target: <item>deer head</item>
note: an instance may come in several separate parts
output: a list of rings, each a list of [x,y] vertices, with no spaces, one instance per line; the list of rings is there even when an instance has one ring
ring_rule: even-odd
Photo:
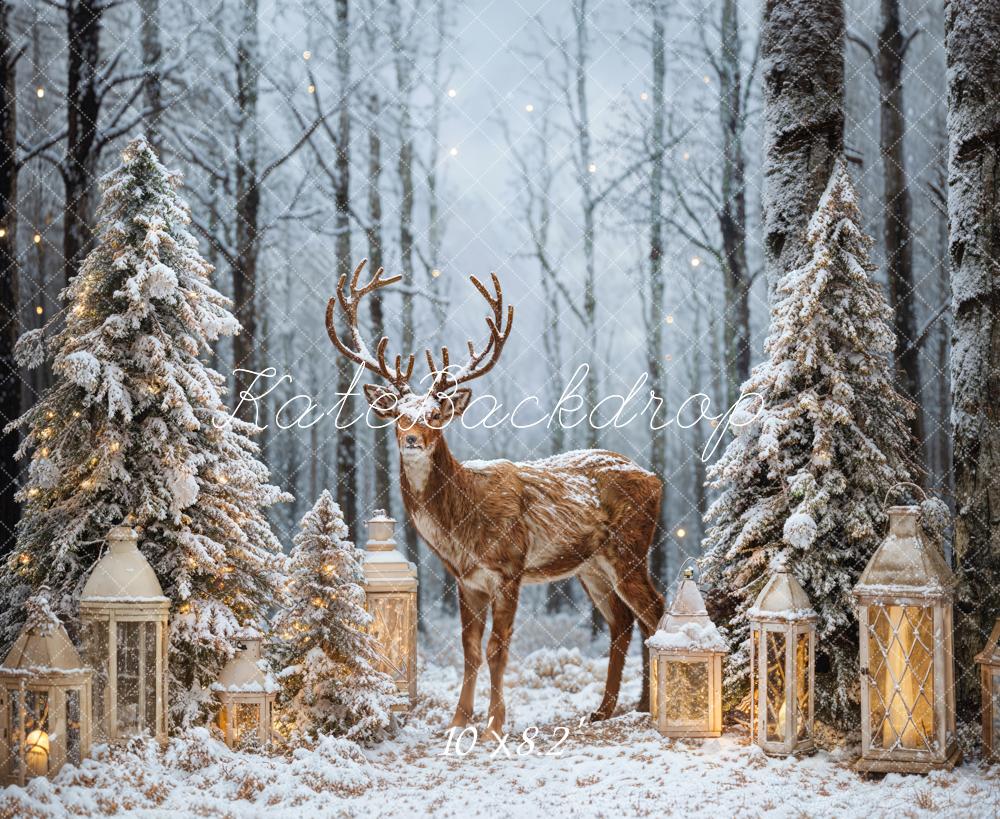
[[[394,420],[397,442],[404,458],[427,456],[436,447],[446,426],[464,413],[471,399],[471,390],[463,385],[485,374],[495,365],[510,334],[514,312],[512,305],[504,312],[502,289],[496,274],[492,274],[493,294],[476,277],[470,277],[471,282],[489,305],[491,314],[485,317],[490,335],[479,351],[471,340],[467,341],[468,357],[461,365],[452,364],[448,348],[442,345],[439,365],[429,349],[424,351],[429,370],[430,388],[421,393],[414,392],[410,386],[416,355],[409,353],[404,365],[402,355],[396,355],[392,368],[387,362],[388,337],[381,337],[373,354],[363,339],[358,324],[358,306],[366,295],[401,280],[401,276],[383,278],[384,270],[380,267],[367,284],[360,286],[359,280],[368,260],[361,260],[348,282],[346,273],[339,279],[336,296],[329,300],[326,313],[326,328],[331,341],[341,354],[385,380],[386,384],[364,384],[363,392],[373,411],[380,418]],[[335,317],[338,302],[343,313],[349,343],[345,342],[337,328]]]

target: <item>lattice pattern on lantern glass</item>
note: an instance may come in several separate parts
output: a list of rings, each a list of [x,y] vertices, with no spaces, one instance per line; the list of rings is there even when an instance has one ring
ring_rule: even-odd
[[[783,741],[785,737],[785,729],[787,716],[786,699],[786,676],[785,672],[786,650],[786,636],[783,632],[764,630],[766,658],[766,678],[763,682],[766,693],[766,731],[767,739],[773,741]]]
[[[808,675],[809,675],[809,664],[810,636],[808,632],[796,634],[796,653],[795,658],[796,680],[796,712],[797,740],[807,739],[811,734],[812,727],[809,704],[810,690]]]
[[[661,658],[659,664],[663,680],[663,689],[665,693],[663,705],[665,722],[667,726],[702,732],[709,730],[709,686],[710,666],[708,660],[686,661]]]
[[[69,689],[65,691],[66,701],[66,761],[72,764],[79,764],[81,760],[82,738],[81,713],[82,693],[81,689]]]
[[[256,735],[260,724],[261,718],[260,712],[261,706],[257,703],[237,702],[234,707],[233,739],[239,741],[245,734]]]
[[[392,595],[379,594],[370,596],[373,620],[371,629],[379,644],[381,651],[380,669],[390,675],[397,684],[404,684],[408,681],[407,666],[407,641],[408,637],[407,618],[407,609],[410,604],[408,594]]]
[[[936,746],[934,729],[933,636],[933,609],[929,606],[869,606],[869,641],[870,673],[868,677],[872,747],[888,750],[901,749],[932,752]]]

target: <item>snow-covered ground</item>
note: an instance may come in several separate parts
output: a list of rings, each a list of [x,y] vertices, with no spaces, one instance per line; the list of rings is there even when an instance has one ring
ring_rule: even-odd
[[[629,711],[639,695],[638,657],[630,656],[619,716],[600,724],[579,723],[600,701],[605,663],[601,638],[592,645],[584,629],[567,618],[528,618],[517,632],[507,678],[509,731],[506,750],[481,742],[464,756],[446,752],[445,731],[461,682],[457,624],[441,620],[424,636],[420,702],[397,739],[368,750],[331,738],[311,750],[300,749],[287,758],[231,752],[203,730],[172,740],[165,751],[150,743],[107,752],[77,768],[64,769],[54,783],[34,779],[26,789],[12,787],[0,792],[0,817],[116,815],[151,816],[185,815],[247,817],[407,816],[412,815],[525,817],[541,815],[596,816],[964,817],[1000,815],[1000,766],[984,768],[975,760],[950,773],[865,780],[848,769],[849,755],[822,752],[806,759],[768,759],[736,732],[711,741],[667,741],[649,727],[648,718]],[[487,674],[481,675],[476,708],[482,725],[487,701]],[[531,750],[523,733],[534,727]],[[461,750],[472,744],[467,734]]]

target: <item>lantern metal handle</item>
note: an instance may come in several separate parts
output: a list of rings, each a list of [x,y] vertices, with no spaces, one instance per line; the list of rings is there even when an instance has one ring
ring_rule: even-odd
[[[882,507],[885,508],[891,493],[895,490],[901,487],[908,486],[918,491],[925,502],[928,498],[926,492],[918,485],[909,481],[902,481],[894,484],[888,489],[883,499]]]

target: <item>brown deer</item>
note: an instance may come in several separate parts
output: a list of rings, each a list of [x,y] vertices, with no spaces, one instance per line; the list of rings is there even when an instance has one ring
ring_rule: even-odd
[[[479,352],[469,340],[467,361],[460,366],[451,365],[448,348],[441,348],[439,368],[429,350],[425,352],[432,381],[429,391],[416,395],[409,387],[415,356],[410,354],[405,364],[398,355],[392,368],[386,362],[387,337],[379,340],[372,354],[358,328],[358,303],[368,294],[402,279],[398,276],[384,279],[381,267],[367,284],[358,285],[366,260],[357,265],[345,294],[346,274],[339,279],[337,295],[328,302],[325,327],[338,352],[386,380],[389,386],[364,385],[365,396],[377,417],[394,420],[401,461],[400,478],[404,505],[416,530],[458,582],[465,674],[452,726],[464,727],[472,720],[475,683],[482,658],[482,641],[488,610],[492,607],[492,631],[487,648],[491,687],[487,730],[501,735],[505,719],[503,681],[521,585],[577,576],[591,600],[610,625],[610,656],[603,700],[591,720],[609,718],[616,706],[625,658],[636,617],[644,638],[654,631],[663,611],[663,599],[651,581],[647,564],[662,492],[662,481],[620,454],[601,450],[578,451],[526,463],[505,461],[460,463],[451,455],[442,430],[467,409],[472,392],[464,385],[488,372],[496,363],[512,330],[513,306],[504,314],[502,289],[494,273],[492,294],[473,276],[470,280],[490,306],[489,337]],[[648,710],[648,656],[643,648],[644,687],[639,710]],[[344,315],[345,341],[334,320],[338,301]]]

